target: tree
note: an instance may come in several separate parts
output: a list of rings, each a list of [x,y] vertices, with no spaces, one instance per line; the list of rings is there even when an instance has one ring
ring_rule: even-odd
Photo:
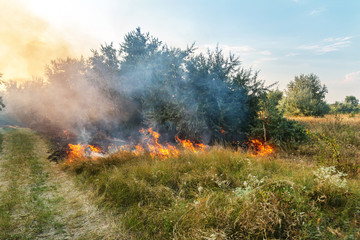
[[[273,91],[269,91],[261,97],[259,104],[258,118],[254,121],[255,123],[252,128],[251,135],[259,139],[263,138],[265,142],[269,141],[274,144],[281,146],[297,143],[302,141],[306,139],[305,129],[301,124],[295,121],[284,118],[284,113],[283,109],[279,108],[280,104],[279,104],[283,96],[282,92],[278,90]]]
[[[331,112],[336,114],[337,113],[350,113],[354,114],[359,112],[359,100],[354,96],[347,96],[346,95],[345,100],[343,103],[339,102],[334,102],[336,103],[332,105],[332,109]]]
[[[290,82],[287,87],[286,93],[286,97],[284,99],[284,108],[287,115],[308,116],[322,116],[330,111],[330,107],[328,105],[324,100],[327,89],[325,85],[321,85],[320,79],[314,74],[310,74],[306,75],[303,74],[299,76],[295,76],[295,80]]]
[[[359,104],[359,100],[354,96],[346,96],[345,99],[345,104],[348,104],[354,107],[355,107]]]

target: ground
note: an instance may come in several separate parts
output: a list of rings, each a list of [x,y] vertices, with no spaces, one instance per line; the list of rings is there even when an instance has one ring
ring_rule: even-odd
[[[6,127],[0,130],[0,239],[213,239],[360,239],[360,180],[359,176],[360,118],[339,119],[339,118],[297,119],[306,123],[308,141],[295,149],[276,149],[275,153],[264,157],[251,154],[245,151],[215,146],[199,152],[192,152],[182,149],[178,155],[163,159],[146,153],[120,152],[98,159],[86,157],[55,163],[50,162],[47,158],[49,145],[43,137],[28,129]]]
[[[112,214],[99,209],[95,203],[90,201],[90,192],[78,189],[71,178],[56,164],[47,160],[48,150],[45,140],[30,130],[17,128],[7,129],[1,128],[1,135],[2,142],[1,146],[0,175],[0,214],[0,239],[120,239],[124,238],[120,228]]]

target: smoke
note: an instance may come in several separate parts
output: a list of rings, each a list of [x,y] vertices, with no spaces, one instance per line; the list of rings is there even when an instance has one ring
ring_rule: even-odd
[[[113,101],[107,96],[100,86],[89,80],[93,79],[84,59],[80,59],[67,58],[52,61],[46,70],[45,79],[38,79],[35,81],[30,81],[20,84],[16,82],[8,82],[5,97],[5,113],[10,116],[18,123],[49,134],[60,133],[65,130],[77,136],[79,141],[84,142],[88,142],[100,129],[113,128],[113,125],[118,121],[126,119],[127,112],[120,112],[121,108],[115,106]]]
[[[241,68],[237,59],[232,56],[226,58],[219,49],[206,55],[195,55],[193,46],[185,50],[169,47],[150,35],[142,33],[139,28],[126,35],[118,50],[111,45],[104,45],[97,51],[93,50],[91,58],[70,58],[53,60],[46,68],[44,77],[31,82],[27,82],[20,85],[16,82],[8,82],[5,98],[6,113],[22,124],[46,133],[67,131],[76,136],[79,142],[88,143],[102,136],[124,139],[126,141],[138,141],[141,137],[138,130],[151,127],[161,134],[163,141],[174,141],[178,137],[206,143],[225,142],[237,142],[243,140],[249,128],[249,123],[255,108],[249,111],[251,90],[254,97],[262,86],[250,72]],[[252,81],[252,86],[247,84]]]
[[[35,16],[14,1],[0,1],[0,73],[4,74],[4,78],[11,79],[25,80],[35,76],[39,76],[43,74],[44,68],[44,64],[49,62],[51,59],[72,56],[74,51],[70,44],[54,29],[45,21]]]

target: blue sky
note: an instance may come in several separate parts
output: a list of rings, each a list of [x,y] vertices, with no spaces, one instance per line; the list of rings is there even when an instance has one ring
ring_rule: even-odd
[[[121,1],[109,0],[63,0],[59,1],[31,0],[19,0],[18,4],[35,16],[45,20],[60,35],[68,42],[82,50],[77,53],[88,55],[90,48],[97,48],[104,42],[120,43],[125,34],[138,26],[172,46],[183,47],[194,42],[200,51],[214,47],[218,44],[225,52],[230,51],[240,57],[243,65],[260,71],[260,77],[270,84],[279,81],[279,89],[283,90],[289,81],[293,80],[295,75],[311,73],[315,73],[328,88],[327,100],[331,102],[343,100],[347,95],[353,95],[360,99],[360,18],[360,0],[342,0],[275,0],[271,1],[267,0],[238,1],[232,0],[215,1],[209,0],[184,0],[180,1],[162,0],[125,0]]]

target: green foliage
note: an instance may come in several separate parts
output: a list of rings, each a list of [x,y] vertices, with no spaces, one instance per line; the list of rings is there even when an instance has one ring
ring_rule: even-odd
[[[265,142],[269,141],[279,146],[285,147],[286,146],[288,147],[295,144],[306,140],[306,133],[305,129],[303,125],[295,121],[284,118],[283,114],[283,110],[279,108],[279,103],[282,98],[282,92],[278,90],[274,91],[269,91],[266,95],[262,97],[259,104],[260,108],[258,114],[258,118],[255,125],[252,129],[252,136],[259,138],[263,138]]]
[[[354,96],[347,96],[346,95],[345,100],[343,103],[337,102],[331,106],[331,113],[336,114],[350,114],[354,115],[360,112],[359,104],[359,100]]]
[[[286,96],[284,99],[284,108],[287,115],[302,116],[322,116],[330,111],[328,104],[324,101],[327,90],[326,86],[321,84],[320,80],[316,75],[312,74],[305,75],[303,74],[299,76],[295,76],[295,80],[290,82],[287,87]]]
[[[249,125],[256,119],[260,94],[264,94],[267,88],[262,81],[257,79],[257,73],[242,68],[238,59],[231,54],[227,59],[219,48],[206,54],[195,54],[193,45],[184,50],[169,47],[148,33],[144,33],[138,28],[126,35],[118,51],[114,49],[113,44],[102,46],[100,51],[93,51],[93,55],[90,59],[91,70],[95,72],[96,79],[102,79],[100,83],[109,94],[111,88],[113,92],[109,99],[119,100],[116,105],[120,108],[127,108],[131,107],[134,111],[127,111],[128,119],[118,124],[123,133],[138,130],[143,127],[152,127],[163,135],[167,135],[168,140],[174,140],[175,135],[197,141],[211,142],[240,141],[244,140],[249,130]]]

